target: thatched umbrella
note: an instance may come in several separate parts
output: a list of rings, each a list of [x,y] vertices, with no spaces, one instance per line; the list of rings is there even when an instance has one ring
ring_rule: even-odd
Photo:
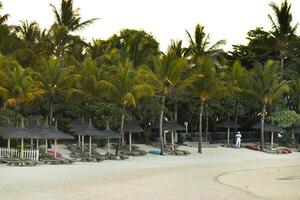
[[[30,129],[25,128],[24,121],[24,120],[22,117],[21,126],[18,128],[7,128],[6,131],[8,132],[3,132],[3,136],[2,134],[3,139],[8,139],[8,141],[11,139],[21,139],[21,156],[20,154],[21,159],[23,159],[24,153],[24,139],[30,139],[32,136],[29,130]],[[8,142],[8,149],[10,148],[10,142]]]
[[[106,129],[102,131],[103,135],[99,136],[95,136],[96,138],[101,139],[107,139],[107,147],[108,155],[110,155],[110,139],[120,139],[121,137],[122,136],[118,133],[110,129],[109,124],[107,121]]]
[[[56,120],[55,127],[51,127],[47,128],[47,132],[48,131],[50,132],[43,137],[47,140],[48,139],[54,139],[54,156],[56,159],[57,155],[57,140],[74,139],[74,137],[68,134],[64,133],[57,129],[57,122]]]
[[[91,148],[92,140],[92,136],[100,136],[98,137],[104,136],[104,133],[98,129],[93,126],[92,127],[91,118],[90,121],[89,126],[79,133],[84,137],[85,136],[89,136],[89,154],[91,157]],[[84,145],[83,143],[82,149],[84,152]]]
[[[264,123],[264,131],[267,132],[271,132],[271,149],[273,149],[274,131],[275,132],[284,132],[285,130],[273,123],[269,124],[268,123]],[[254,129],[261,129],[261,122],[258,123],[251,127]]]
[[[163,130],[166,131],[170,131],[171,133],[171,146],[173,151],[175,150],[174,145],[175,147],[174,142],[174,131],[184,131],[185,129],[185,127],[178,124],[172,121],[168,121],[164,123],[163,126]]]
[[[237,123],[233,122],[235,121],[228,120],[226,121],[224,121],[217,124],[217,127],[222,128],[227,128],[227,144],[229,144],[230,138],[230,128],[236,128],[234,127],[238,128],[242,127]]]
[[[0,136],[6,135],[12,133],[10,132],[16,128],[11,126],[7,126],[5,127],[1,127],[0,130]],[[8,138],[7,141],[7,148],[10,149],[10,138]]]
[[[70,131],[75,133],[75,135],[78,135],[78,146],[82,145],[81,144],[81,136],[80,132],[81,132],[86,129],[89,125],[88,123],[84,122],[84,118],[80,119],[82,120],[77,119],[73,121],[69,124],[68,125],[68,129],[69,127]],[[84,136],[82,136],[82,141],[84,145]]]
[[[131,134],[133,133],[137,133],[145,131],[137,124],[133,122],[126,122],[124,125],[124,132],[128,132],[129,134],[129,151],[133,150],[132,149]]]

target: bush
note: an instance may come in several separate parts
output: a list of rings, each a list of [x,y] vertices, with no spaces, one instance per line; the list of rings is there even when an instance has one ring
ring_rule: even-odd
[[[292,147],[293,145],[293,141],[292,137],[286,134],[284,135],[283,136],[278,138],[278,142],[279,146]]]

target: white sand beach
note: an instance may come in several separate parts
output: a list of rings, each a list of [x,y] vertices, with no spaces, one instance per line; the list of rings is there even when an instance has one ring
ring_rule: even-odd
[[[120,161],[106,161],[98,163],[76,163],[72,165],[42,165],[35,167],[9,167],[4,165],[0,165],[0,199],[11,200],[26,199],[31,200],[48,200],[53,199],[74,200],[81,199],[130,200],[134,199],[139,200],[196,200],[200,199],[211,200],[239,200],[281,199],[290,200],[300,200],[300,153],[273,155],[244,149],[214,148],[205,148],[202,155],[196,153],[196,148],[181,147],[192,152],[190,156],[167,156],[147,155],[143,157],[132,157],[128,160]]]

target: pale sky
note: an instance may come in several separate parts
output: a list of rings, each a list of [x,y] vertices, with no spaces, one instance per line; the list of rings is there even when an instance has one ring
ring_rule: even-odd
[[[226,50],[231,49],[231,44],[245,44],[246,40],[246,33],[251,29],[261,26],[268,30],[270,29],[270,24],[267,15],[273,13],[268,5],[272,1],[266,0],[73,0],[75,8],[79,7],[81,14],[83,20],[94,18],[102,18],[83,31],[79,32],[88,42],[93,38],[97,38],[106,39],[113,34],[125,28],[142,29],[153,34],[156,39],[160,44],[161,50],[165,51],[171,39],[177,40],[181,39],[187,44],[186,30],[193,32],[194,28],[197,23],[204,25],[207,33],[210,33],[211,41],[214,42],[224,38],[227,41]],[[0,14],[9,13],[11,16],[8,23],[18,24],[20,20],[36,20],[43,28],[47,28],[54,22],[54,17],[50,6],[50,2],[59,8],[61,0],[0,0],[3,4],[3,9]],[[300,0],[289,0],[292,5],[293,23],[300,22]],[[275,0],[279,4],[282,0]]]

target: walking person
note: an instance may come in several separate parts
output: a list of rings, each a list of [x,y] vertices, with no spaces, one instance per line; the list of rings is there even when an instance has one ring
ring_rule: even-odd
[[[240,135],[242,134],[238,131],[236,135],[235,134],[236,142],[236,148],[240,148],[242,135]]]

